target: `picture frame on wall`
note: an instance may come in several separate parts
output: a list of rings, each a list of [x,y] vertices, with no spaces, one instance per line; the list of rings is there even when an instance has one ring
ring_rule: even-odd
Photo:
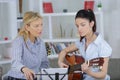
[[[43,2],[43,12],[46,13],[53,13],[53,11],[52,2]]]
[[[87,9],[85,10],[89,9],[94,10],[94,0],[88,0],[84,1],[84,9]]]

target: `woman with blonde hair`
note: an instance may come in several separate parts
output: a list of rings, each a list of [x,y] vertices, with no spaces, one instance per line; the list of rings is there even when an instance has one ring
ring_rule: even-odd
[[[42,28],[43,24],[42,17],[37,13],[35,12],[29,11],[25,13],[23,19],[23,26],[20,30],[16,39],[13,41],[12,46],[12,55],[11,53],[12,61],[12,65],[10,70],[7,74],[8,78],[7,80],[36,80],[36,78],[35,74],[39,72],[41,69],[42,68],[48,68],[49,66],[49,62],[47,56],[45,45],[44,43],[40,37],[42,33],[43,27]]]

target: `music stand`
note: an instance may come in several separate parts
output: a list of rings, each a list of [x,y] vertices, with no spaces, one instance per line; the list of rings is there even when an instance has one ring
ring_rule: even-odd
[[[68,80],[68,68],[49,68],[47,69],[41,69],[41,74],[35,74],[38,75],[43,78],[41,79],[43,80]]]

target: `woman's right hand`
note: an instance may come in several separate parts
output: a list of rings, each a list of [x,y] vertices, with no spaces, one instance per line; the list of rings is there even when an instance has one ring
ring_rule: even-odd
[[[26,67],[24,67],[23,66],[22,71],[24,74],[27,80],[34,80],[35,76],[34,72],[30,69]]]
[[[66,64],[62,62],[58,62],[59,67],[62,68],[67,68],[70,67]]]

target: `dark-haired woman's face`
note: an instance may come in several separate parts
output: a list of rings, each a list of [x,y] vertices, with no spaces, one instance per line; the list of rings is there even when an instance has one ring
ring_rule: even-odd
[[[78,32],[81,37],[86,36],[90,34],[91,31],[92,33],[92,28],[94,24],[93,21],[91,23],[88,19],[82,18],[76,18],[75,23],[77,27],[78,31]]]

